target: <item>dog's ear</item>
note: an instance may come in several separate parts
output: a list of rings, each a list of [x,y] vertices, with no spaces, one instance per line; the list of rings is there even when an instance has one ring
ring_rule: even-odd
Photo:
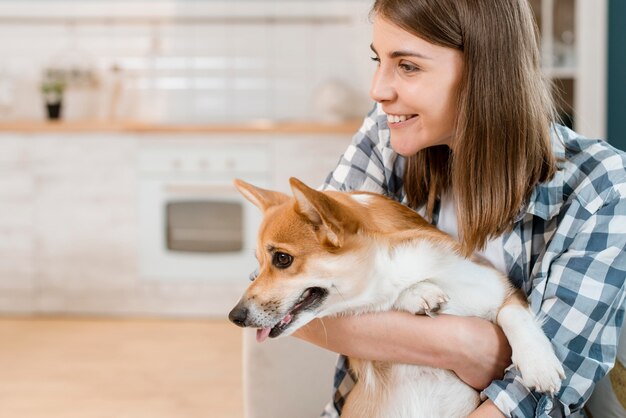
[[[233,183],[238,190],[245,198],[263,211],[265,211],[270,207],[286,202],[289,198],[288,196],[280,192],[263,189],[252,185],[236,178]]]
[[[343,245],[344,233],[346,228],[353,225],[352,218],[345,207],[335,200],[323,193],[309,187],[296,178],[291,178],[290,183],[293,194],[296,200],[296,211],[305,217],[312,223],[319,228],[318,230],[324,240],[333,247],[339,248]]]

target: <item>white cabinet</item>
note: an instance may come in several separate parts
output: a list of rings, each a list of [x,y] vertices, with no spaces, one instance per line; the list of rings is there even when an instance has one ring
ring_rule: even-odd
[[[19,135],[2,135],[0,139],[0,312],[29,312],[32,308],[33,293],[35,288],[34,243],[34,230],[33,226],[34,206],[34,179],[28,167],[28,159],[25,138]]]
[[[123,135],[71,134],[56,135],[34,134],[11,135],[4,134],[0,136],[0,292],[0,312],[49,312],[94,311],[104,299],[114,297],[119,299],[121,288],[126,293],[136,274],[136,197],[135,142],[132,137]]]
[[[216,171],[227,173],[246,172],[251,182],[289,192],[288,178],[294,175],[315,188],[322,183],[350,142],[350,135],[253,135],[245,141],[237,141],[233,136],[189,135],[183,134],[164,140],[162,136],[147,134],[100,134],[94,133],[38,134],[0,134],[0,312],[25,313],[87,313],[125,315],[225,316],[247,283],[247,272],[236,285],[186,278],[183,268],[178,280],[147,280],[139,275],[140,234],[139,227],[142,214],[139,203],[141,174],[146,161],[139,158],[147,144],[155,139],[175,150],[182,148],[198,150],[192,156],[198,167],[205,167],[211,181],[231,182],[234,174],[218,176]],[[267,159],[252,158],[254,150],[262,150]],[[240,155],[234,166],[224,155]],[[155,200],[152,205],[156,207],[163,203]],[[250,261],[254,266],[254,257],[251,251]]]
[[[36,309],[44,311],[65,311],[80,310],[87,301],[94,307],[117,289],[126,288],[133,281],[136,271],[136,193],[135,152],[136,142],[133,137],[124,135],[65,134],[61,135],[33,135],[28,138],[29,163],[34,182],[34,234],[37,245],[35,260],[38,270],[37,278],[38,294]]]
[[[606,138],[606,105],[607,89],[606,76],[607,24],[607,0],[530,0],[541,32],[542,65],[545,73],[554,83],[559,111],[564,121],[572,124],[575,130],[584,135],[596,138]]]

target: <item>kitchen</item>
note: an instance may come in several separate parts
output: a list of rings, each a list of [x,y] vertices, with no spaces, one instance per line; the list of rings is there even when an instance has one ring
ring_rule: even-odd
[[[0,4],[0,153],[0,364],[12,373],[0,387],[0,416],[53,417],[122,415],[160,417],[244,416],[261,416],[246,396],[240,357],[246,338],[224,318],[247,284],[247,276],[255,268],[254,239],[259,213],[233,190],[232,179],[236,177],[287,192],[290,175],[318,186],[336,163],[371,105],[367,90],[375,67],[370,60],[369,0],[269,1],[160,0],[156,1],[5,1]],[[607,137],[606,104],[606,39],[595,35],[607,25],[600,6],[589,6],[584,0],[556,1],[533,1],[545,34],[543,46],[546,72],[562,90],[562,115],[584,134]],[[108,389],[126,383],[139,398],[120,403],[121,393]],[[76,372],[45,371],[46,359]],[[227,370],[213,376],[210,371],[228,357]],[[96,375],[98,385],[78,382]],[[172,378],[171,388],[160,380]],[[197,375],[181,373],[195,368]],[[210,409],[222,403],[223,411]],[[257,376],[267,372],[262,364]]]
[[[4,59],[0,65],[0,219],[0,271],[3,348],[2,367],[15,377],[3,388],[1,416],[83,416],[85,410],[101,416],[117,415],[120,407],[130,416],[242,416],[241,332],[224,319],[242,292],[254,267],[254,238],[260,214],[236,194],[231,181],[237,177],[269,187],[287,188],[289,176],[295,175],[312,184],[320,184],[338,160],[368,107],[367,88],[370,72],[366,2],[331,2],[323,8],[313,2],[78,2],[5,2],[0,4]],[[60,115],[53,115],[55,97],[62,96]],[[217,373],[210,370],[219,366],[233,370]],[[14,350],[22,353],[24,363],[13,356]],[[62,92],[58,92],[59,77],[65,79]],[[168,380],[151,389],[153,381]],[[70,405],[62,400],[84,399]],[[222,236],[216,243],[206,239]]]
[[[142,314],[218,315],[235,293],[217,296],[221,289],[210,287],[244,278],[255,263],[249,253],[234,258],[242,249],[251,250],[257,214],[237,198],[231,183],[237,176],[266,186],[286,187],[289,174],[320,184],[337,161],[359,123],[353,119],[370,106],[364,93],[368,76],[367,53],[358,63],[352,47],[366,32],[354,23],[353,12],[345,3],[322,13],[312,4],[290,10],[267,3],[226,6],[217,2],[156,2],[147,14],[141,4],[118,2],[115,7],[95,2],[43,7],[39,16],[19,3],[4,6],[19,17],[3,26],[25,39],[5,65],[3,163],[12,180],[4,190],[17,196],[6,210],[18,219],[8,220],[22,256],[34,258],[41,272],[26,272],[5,310]],[[220,212],[219,202],[236,200],[241,216],[232,220],[232,233],[242,235],[236,251],[214,244],[215,258],[197,257],[202,249],[163,248],[168,225],[161,210],[174,201],[198,199],[206,194]],[[39,89],[55,82],[50,73],[66,74],[60,120],[47,120]],[[322,46],[334,38],[345,39],[328,57]],[[361,77],[346,77],[359,67]],[[206,302],[210,294],[219,307]]]

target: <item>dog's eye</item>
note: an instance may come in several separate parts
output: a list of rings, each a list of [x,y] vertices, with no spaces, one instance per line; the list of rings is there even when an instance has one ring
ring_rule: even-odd
[[[272,264],[276,267],[279,268],[283,269],[288,267],[292,264],[293,260],[292,256],[286,253],[280,252],[276,252],[273,256]]]

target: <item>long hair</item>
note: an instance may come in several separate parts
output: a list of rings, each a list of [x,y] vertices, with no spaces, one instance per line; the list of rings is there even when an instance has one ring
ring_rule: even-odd
[[[549,85],[541,71],[537,28],[528,0],[377,0],[370,12],[431,43],[461,51],[463,56],[463,71],[458,90],[457,110],[452,149],[445,146],[429,147],[408,158],[404,175],[404,187],[410,205],[415,208],[425,205],[427,217],[432,217],[436,199],[450,189],[457,203],[459,235],[465,255],[483,248],[487,241],[507,231],[538,183],[550,180],[556,171],[556,162],[551,149],[550,126],[556,117]]]

